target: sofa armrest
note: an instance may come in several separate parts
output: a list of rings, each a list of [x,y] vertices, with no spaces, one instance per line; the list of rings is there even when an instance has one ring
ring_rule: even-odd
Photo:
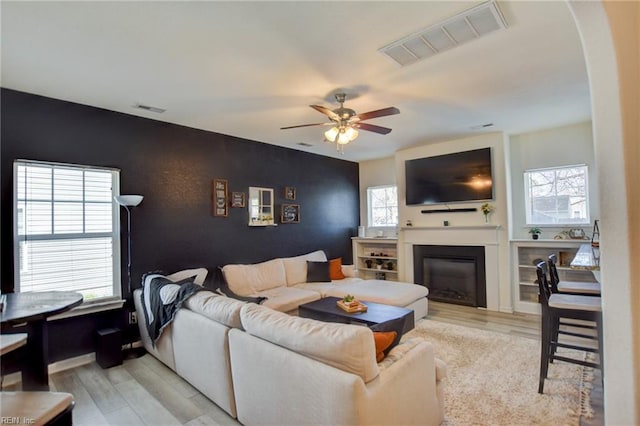
[[[341,269],[344,276],[347,277],[357,277],[358,275],[357,268],[356,270],[355,265],[351,264],[353,265],[341,265]]]
[[[436,364],[433,345],[421,339],[412,339],[399,345],[389,353],[390,361],[382,368],[378,378],[366,384],[367,392],[362,401],[366,417],[364,424],[405,424],[438,425],[444,420],[443,404],[440,400],[442,393],[438,392],[436,374]]]

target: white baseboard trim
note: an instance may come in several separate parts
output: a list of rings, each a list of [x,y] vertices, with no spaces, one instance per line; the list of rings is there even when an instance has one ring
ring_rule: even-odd
[[[75,357],[65,359],[48,365],[48,374],[54,374],[63,371],[81,366],[96,361],[96,356],[95,351],[91,353],[85,354]]]

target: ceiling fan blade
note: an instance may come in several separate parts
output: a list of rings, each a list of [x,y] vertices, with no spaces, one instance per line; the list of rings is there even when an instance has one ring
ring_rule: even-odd
[[[354,127],[356,127],[360,129],[386,135],[392,131],[392,129],[380,126],[372,125],[373,124],[364,123],[358,122],[360,123],[354,124]]]
[[[356,115],[355,117],[359,118],[362,121],[385,116],[399,114],[400,112],[398,108],[392,107],[382,109],[368,112]]]
[[[310,105],[310,107],[326,115],[331,119],[336,121],[340,121],[340,117],[330,109],[326,107],[318,105]]]
[[[295,128],[306,127],[324,125],[331,125],[336,124],[332,122],[330,123],[316,123],[300,125],[291,126],[283,127],[279,128],[282,130]]]

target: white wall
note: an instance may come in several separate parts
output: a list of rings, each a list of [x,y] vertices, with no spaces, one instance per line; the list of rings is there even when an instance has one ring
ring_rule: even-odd
[[[525,223],[524,186],[523,171],[530,169],[584,164],[588,165],[589,183],[589,197],[591,222],[599,218],[598,185],[598,175],[595,163],[593,138],[591,121],[556,128],[510,136],[509,151],[511,190],[511,225],[510,234],[512,239],[522,239],[529,238],[528,232],[529,228]],[[575,226],[565,227],[540,227],[544,230],[541,238],[551,238],[559,232]],[[591,234],[592,226],[582,227],[589,236]]]
[[[490,218],[492,224],[503,226],[506,231],[507,223],[507,211],[505,163],[504,149],[505,137],[503,133],[494,132],[478,136],[416,147],[398,151],[395,158],[396,178],[398,185],[399,209],[399,222],[401,227],[406,225],[408,219],[415,226],[443,226],[443,221],[447,220],[451,226],[460,226],[481,225],[485,223],[484,217],[480,211],[468,213],[428,214],[422,214],[420,210],[427,209],[446,208],[446,205],[430,206],[407,206],[405,192],[405,160],[435,156],[488,147],[492,148],[494,199],[491,203],[495,206],[495,211]],[[475,207],[479,209],[482,202],[471,202],[467,203],[452,203],[447,205],[452,208],[461,207]]]
[[[595,152],[599,170],[601,231],[601,266],[605,364],[604,387],[605,423],[609,425],[640,425],[640,313],[640,290],[638,251],[640,236],[640,227],[630,219],[638,216],[636,207],[640,204],[638,196],[640,185],[638,138],[640,131],[640,111],[638,74],[640,70],[640,40],[638,36],[640,21],[640,8],[637,2],[594,2],[570,1],[569,5],[575,18],[583,44],[590,83]],[[631,156],[625,164],[625,155]]]
[[[510,253],[508,236],[507,181],[505,155],[506,137],[501,131],[472,137],[416,147],[398,151],[395,157],[396,180],[398,187],[400,232],[399,233],[399,247],[404,244],[406,224],[409,219],[412,224],[411,228],[445,229],[443,222],[448,220],[449,224],[446,229],[460,233],[476,234],[479,227],[486,227],[484,216],[479,209],[482,202],[456,203],[448,204],[450,208],[463,207],[473,207],[478,208],[476,212],[423,214],[420,210],[446,208],[446,205],[430,206],[407,206],[405,192],[405,161],[409,160],[488,147],[492,148],[492,170],[494,189],[494,199],[490,202],[496,209],[490,217],[490,226],[497,226],[497,262],[499,266],[496,282],[487,282],[487,309],[511,312],[513,307],[509,262]],[[405,259],[400,259],[399,264],[405,264]],[[402,270],[401,276],[406,276]]]
[[[367,222],[367,188],[371,187],[389,185],[396,185],[396,174],[394,157],[387,157],[380,159],[366,161],[359,163],[360,206],[360,225],[367,227],[367,236],[372,237],[376,236],[378,231],[382,231],[385,236],[390,237],[397,237],[397,228],[369,228]]]

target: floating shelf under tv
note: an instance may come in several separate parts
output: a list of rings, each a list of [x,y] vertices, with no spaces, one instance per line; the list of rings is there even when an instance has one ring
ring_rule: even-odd
[[[421,210],[421,213],[425,214],[438,213],[443,213],[464,212],[473,212],[478,211],[478,208],[448,208],[446,209],[429,209]]]

